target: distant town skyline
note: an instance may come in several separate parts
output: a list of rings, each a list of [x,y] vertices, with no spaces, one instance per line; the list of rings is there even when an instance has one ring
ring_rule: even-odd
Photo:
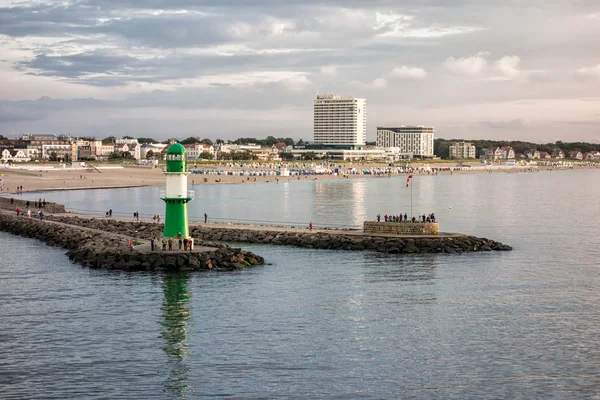
[[[576,141],[600,142],[600,56],[596,50],[600,29],[600,6],[596,0],[558,1],[482,0],[476,4],[466,0],[422,0],[361,2],[354,0],[292,1],[284,2],[272,0],[134,1],[22,1],[0,0],[0,135],[15,137],[25,133],[50,133],[100,137],[128,135],[158,139],[193,136],[227,139],[274,136],[313,140],[313,101],[318,93],[333,93],[368,99],[367,141],[375,141],[377,125],[433,125],[439,138],[518,140],[535,142]]]

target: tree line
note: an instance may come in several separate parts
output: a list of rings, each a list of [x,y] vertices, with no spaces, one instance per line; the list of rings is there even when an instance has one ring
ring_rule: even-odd
[[[546,152],[550,154],[556,150],[562,150],[567,157],[570,151],[579,151],[583,153],[594,151],[600,151],[600,144],[581,142],[568,142],[558,141],[554,143],[547,143],[543,144],[521,141],[506,141],[484,140],[475,140],[453,139],[449,140],[440,138],[434,140],[434,154],[443,159],[449,159],[449,147],[456,142],[460,142],[464,141],[472,143],[475,147],[477,156],[483,154],[483,149],[497,147],[504,147],[508,146],[512,147],[515,152],[523,154],[530,150],[534,149],[542,152]]]

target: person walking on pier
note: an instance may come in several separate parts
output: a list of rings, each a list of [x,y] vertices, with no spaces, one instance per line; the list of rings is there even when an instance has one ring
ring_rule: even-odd
[[[21,210],[18,206],[16,210],[17,216],[20,216]]]
[[[30,219],[31,217],[31,210],[27,210],[27,218]]]
[[[381,215],[379,213],[377,216],[377,222],[380,222],[381,219]]]
[[[162,250],[165,251],[166,251],[167,247],[167,242],[165,238],[163,236],[162,241]]]
[[[172,249],[173,242],[171,238],[169,238],[168,241],[168,250],[171,251]]]
[[[154,251],[155,249],[155,239],[153,236],[151,239],[151,251]]]
[[[313,227],[312,221],[310,222],[309,223],[309,230],[312,231]]]
[[[112,209],[109,209],[109,217],[112,217]]]
[[[207,223],[207,215],[208,214],[204,213],[204,223]]]
[[[128,244],[129,252],[132,253],[133,248],[133,244],[131,240],[129,240]]]
[[[182,240],[183,239],[179,238],[178,243],[178,249],[181,250],[182,248]]]

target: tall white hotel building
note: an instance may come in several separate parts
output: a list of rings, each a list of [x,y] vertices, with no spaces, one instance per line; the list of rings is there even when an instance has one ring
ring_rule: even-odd
[[[329,94],[327,95],[317,95],[317,99],[314,102],[314,142],[319,145],[348,149],[362,149],[366,141],[366,124],[367,110],[366,99],[357,98],[346,96]]]

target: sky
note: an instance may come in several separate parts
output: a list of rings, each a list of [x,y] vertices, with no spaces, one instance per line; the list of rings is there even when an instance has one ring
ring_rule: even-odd
[[[25,1],[0,0],[0,134],[11,137],[27,133],[49,133],[99,137],[128,135],[161,139],[194,136],[226,139],[273,136],[312,140],[313,101],[317,93],[343,94],[367,99],[368,140],[374,140],[377,125],[433,125],[439,138],[522,140],[537,142],[580,141],[600,142],[600,2],[596,0],[217,0],[47,0]]]

